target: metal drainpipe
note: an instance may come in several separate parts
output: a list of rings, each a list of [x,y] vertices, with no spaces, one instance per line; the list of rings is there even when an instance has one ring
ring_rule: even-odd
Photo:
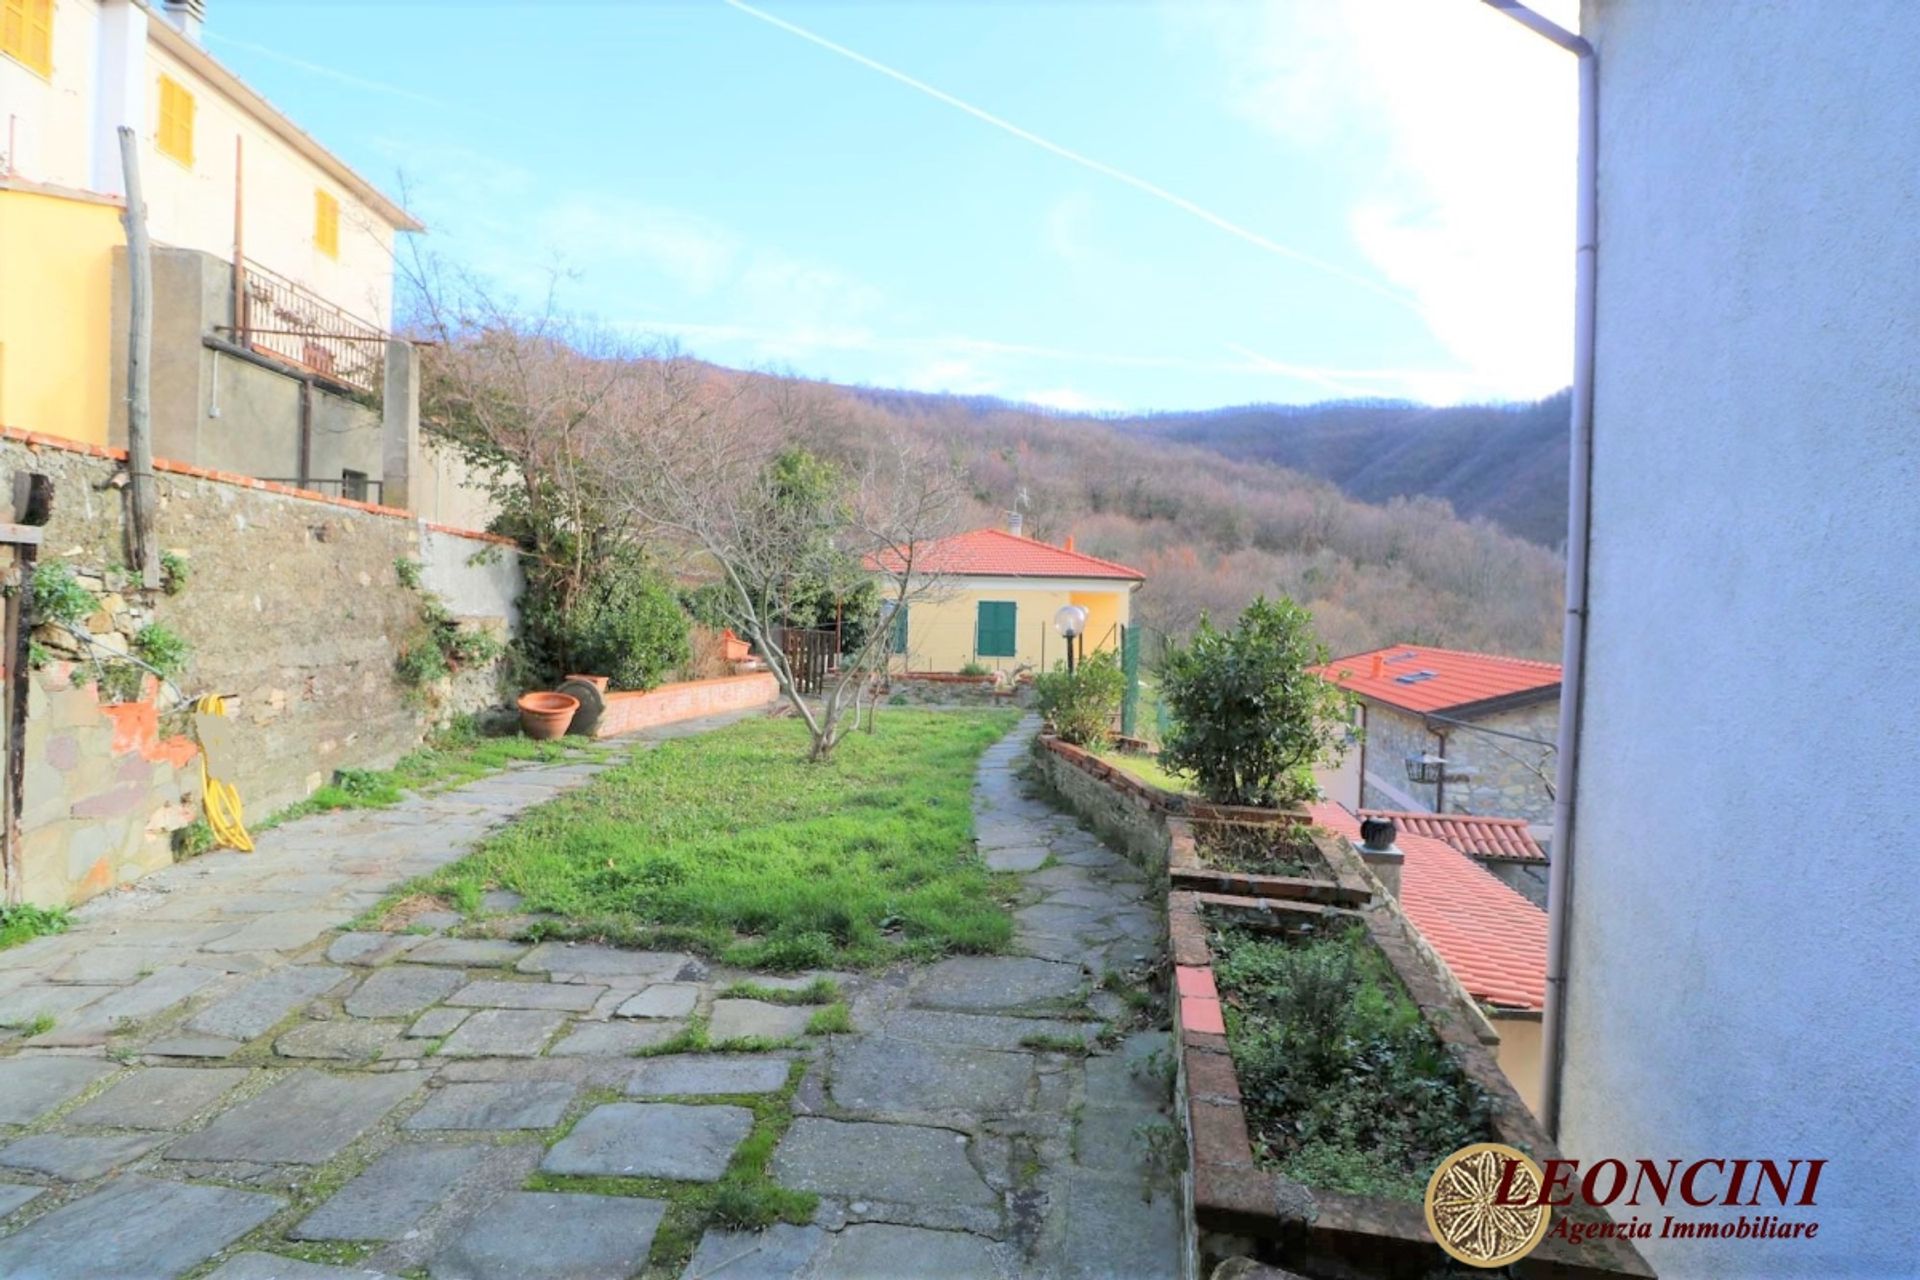
[[[1563,629],[1563,670],[1548,897],[1549,926],[1546,997],[1542,1031],[1543,1071],[1539,1119],[1556,1142],[1560,1137],[1569,933],[1574,877],[1577,770],[1582,711],[1588,604],[1596,310],[1598,91],[1596,52],[1590,43],[1513,0],[1483,0],[1491,6],[1578,57],[1578,125],[1575,340],[1570,432],[1571,436],[1565,615]]]

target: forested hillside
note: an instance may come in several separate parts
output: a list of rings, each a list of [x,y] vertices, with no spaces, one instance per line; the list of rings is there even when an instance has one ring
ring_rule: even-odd
[[[1065,417],[995,402],[861,389],[824,388],[830,404],[816,444],[831,448],[901,424],[946,442],[971,479],[978,523],[995,523],[1023,496],[1027,532],[1055,541],[1074,534],[1079,549],[1137,565],[1149,579],[1138,601],[1141,620],[1178,635],[1189,630],[1202,611],[1229,617],[1257,593],[1286,593],[1313,609],[1322,638],[1337,654],[1395,642],[1417,642],[1540,657],[1557,657],[1562,568],[1558,554],[1487,522],[1461,520],[1438,498],[1400,498],[1377,504],[1357,500],[1327,481],[1264,462],[1235,460],[1207,448],[1166,438],[1171,432],[1097,419]]]
[[[1569,395],[1564,392],[1532,404],[1435,407],[1400,402],[1350,401],[1301,406],[1254,405],[1126,420],[1125,424],[1162,439],[1199,445],[1236,458],[1269,461],[1330,480],[1351,495],[1374,503],[1412,494],[1446,499],[1462,517],[1483,517],[1544,546],[1558,547],[1565,538]]]

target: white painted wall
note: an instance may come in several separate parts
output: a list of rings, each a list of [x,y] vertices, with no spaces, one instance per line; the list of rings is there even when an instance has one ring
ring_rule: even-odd
[[[1920,74],[1920,5],[1904,0],[1730,4],[1587,0],[1583,25],[1600,56],[1600,236],[1591,652],[1579,784],[1563,1144],[1574,1157],[1826,1157],[1814,1242],[1644,1242],[1647,1258],[1666,1276],[1907,1277],[1920,1262],[1920,862],[1920,743],[1913,672],[1920,635]]]
[[[451,614],[458,618],[504,618],[511,634],[519,633],[519,601],[525,586],[518,550],[510,546],[433,529],[423,521],[420,527],[422,588],[440,597]]]

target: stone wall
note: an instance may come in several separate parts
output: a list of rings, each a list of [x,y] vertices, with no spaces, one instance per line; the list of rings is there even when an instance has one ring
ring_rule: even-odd
[[[1553,743],[1558,730],[1558,698],[1475,719],[1473,728],[1436,723],[1432,730],[1420,716],[1371,703],[1366,706],[1365,773],[1362,791],[1362,807],[1472,813],[1523,818],[1535,824],[1551,822],[1552,800],[1547,788],[1554,771],[1553,748],[1477,731],[1478,727]],[[1404,758],[1429,751],[1446,756],[1451,769],[1472,769],[1472,780],[1447,782],[1441,806],[1437,786],[1407,780]]]
[[[1094,830],[1151,875],[1163,876],[1168,868],[1170,839],[1164,808],[1153,798],[1160,793],[1086,752],[1049,737],[1037,737],[1032,752],[1040,776],[1065,805],[1093,826]]]
[[[188,698],[213,692],[226,696],[233,745],[221,767],[255,821],[311,792],[343,767],[383,767],[414,746],[435,719],[494,699],[494,673],[471,672],[421,692],[397,681],[394,663],[401,646],[422,631],[421,593],[402,584],[396,561],[423,559],[423,527],[403,512],[298,494],[282,487],[165,463],[156,464],[158,542],[187,566],[186,580],[175,594],[137,591],[128,573],[118,453],[7,433],[0,437],[0,486],[22,471],[44,473],[54,484],[53,516],[44,533],[40,563],[65,562],[110,598],[104,644],[122,648],[133,625],[148,617],[177,633],[190,649],[178,686]],[[94,686],[97,666],[84,658],[44,664],[33,678],[26,747],[33,766],[23,790],[23,883],[37,902],[77,901],[167,861],[168,831],[193,817],[200,785],[177,699],[169,694],[103,707]],[[489,611],[477,587],[461,597],[466,615],[504,635],[512,599],[503,594]],[[483,537],[436,533],[435,562],[498,545]]]

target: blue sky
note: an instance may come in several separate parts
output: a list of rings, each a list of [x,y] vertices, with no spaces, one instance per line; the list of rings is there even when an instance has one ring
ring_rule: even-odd
[[[1540,396],[1566,381],[1571,272],[1572,60],[1472,0],[1237,0],[1222,4],[1103,0],[1051,3],[549,0],[211,0],[207,46],[367,177],[405,199],[430,227],[427,247],[531,302],[559,270],[561,306],[626,333],[667,336],[706,359],[876,385],[997,395],[1067,408],[1146,410],[1383,394],[1439,401]]]

